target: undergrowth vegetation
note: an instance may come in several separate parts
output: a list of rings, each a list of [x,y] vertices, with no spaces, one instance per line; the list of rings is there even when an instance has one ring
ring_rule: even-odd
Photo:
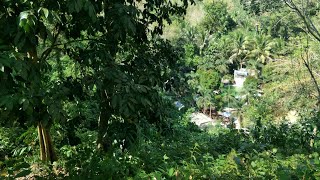
[[[228,129],[217,126],[208,128],[206,131],[200,130],[194,124],[190,123],[187,114],[168,131],[164,135],[160,135],[154,126],[148,127],[148,132],[144,132],[138,137],[139,141],[128,149],[124,148],[124,141],[116,138],[112,144],[112,152],[100,154],[95,147],[96,134],[92,132],[81,133],[83,143],[75,146],[65,145],[59,148],[59,160],[52,164],[42,163],[38,160],[25,155],[32,155],[30,149],[35,141],[20,143],[20,149],[13,145],[11,147],[6,145],[17,138],[7,133],[2,133],[1,147],[7,147],[1,152],[13,152],[12,157],[2,160],[1,167],[7,170],[7,177],[17,177],[26,175],[32,171],[31,177],[55,177],[59,179],[85,179],[89,178],[100,179],[147,179],[151,178],[162,179],[243,179],[249,178],[284,179],[313,179],[319,177],[320,160],[319,153],[320,144],[319,137],[313,135],[315,126],[319,118],[316,113],[313,119],[306,120],[294,125],[286,123],[278,124],[258,125],[248,131],[233,129]],[[35,140],[36,135],[29,134]]]

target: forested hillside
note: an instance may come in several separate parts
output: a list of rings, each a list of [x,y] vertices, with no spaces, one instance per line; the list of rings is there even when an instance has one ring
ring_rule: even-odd
[[[0,179],[187,179],[320,179],[320,111],[320,31],[320,0],[314,0],[149,0],[73,0],[65,1],[2,0],[0,7]]]

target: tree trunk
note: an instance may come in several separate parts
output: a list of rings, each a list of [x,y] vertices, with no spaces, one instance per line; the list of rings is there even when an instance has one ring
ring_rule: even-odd
[[[320,89],[317,81],[314,75],[309,63],[308,64],[307,60],[303,59],[305,67],[306,67],[309,73],[311,78],[318,93],[317,102],[317,106],[319,106],[320,104]],[[308,59],[308,55],[307,53],[307,57]]]
[[[109,140],[107,132],[108,126],[108,121],[110,116],[105,112],[107,111],[101,111],[100,113],[98,125],[98,129],[97,146],[98,150],[103,150],[101,151],[107,152],[109,149],[111,145],[110,141]]]
[[[100,109],[100,114],[98,122],[98,130],[97,145],[97,149],[101,151],[107,152],[109,149],[111,145],[111,143],[107,133],[108,126],[108,122],[111,117],[111,111],[109,105],[108,96],[106,92],[106,91],[100,93],[101,98]]]
[[[39,121],[38,126],[38,135],[39,139],[40,151],[40,159],[44,161],[46,160],[45,149],[44,144],[44,140],[43,136],[41,123]]]
[[[49,131],[50,130],[43,126],[41,122],[38,122],[38,132],[40,148],[40,159],[43,161],[50,161],[51,163],[57,160],[57,157],[55,152],[54,149],[53,145]]]
[[[43,161],[50,161],[51,163],[57,160],[57,158],[53,145],[49,130],[51,128],[44,126],[39,120],[38,125],[38,131],[40,150],[40,159]],[[32,46],[28,52],[33,67],[38,77],[41,77],[41,64],[45,61],[52,51],[55,43],[56,42],[60,32],[59,28],[57,33],[54,37],[54,41],[52,42],[51,49],[50,47],[48,51],[46,50],[39,58],[37,48],[36,46]],[[33,80],[32,83],[35,84],[35,87],[40,87],[40,80]],[[39,100],[39,106],[41,107],[40,103],[41,104],[42,100]],[[41,89],[39,88],[35,91],[41,91]]]
[[[241,129],[243,126],[243,118],[241,113],[238,118],[239,128]]]

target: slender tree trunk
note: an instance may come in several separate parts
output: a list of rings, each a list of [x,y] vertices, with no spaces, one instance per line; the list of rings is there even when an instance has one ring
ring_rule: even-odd
[[[304,60],[304,64],[306,67],[308,71],[313,82],[318,94],[317,100],[317,104],[319,107],[320,103],[320,89],[317,81],[309,64],[310,63],[305,62],[307,61],[303,59]]]
[[[243,118],[241,113],[238,118],[239,128],[241,129],[243,126]]]
[[[51,128],[44,126],[39,120],[38,125],[38,131],[40,150],[40,159],[43,161],[50,161],[51,163],[57,160],[57,158],[52,141],[49,130]],[[32,64],[39,78],[40,76],[41,78],[41,67],[40,69],[41,64],[45,61],[52,51],[55,44],[60,33],[60,29],[59,28],[57,33],[54,37],[54,41],[52,43],[51,48],[47,49],[39,58],[37,48],[36,46],[32,46],[28,52]],[[35,81],[31,83],[37,83],[36,87],[39,87],[39,81]],[[41,91],[40,87],[38,90],[39,91]],[[40,105],[41,100],[39,101]]]
[[[51,137],[49,131],[50,130],[43,126],[41,122],[38,122],[38,132],[40,148],[40,159],[43,161],[48,161],[53,162],[57,160],[57,157],[55,152],[54,149]]]
[[[38,124],[38,135],[39,139],[40,151],[40,159],[44,161],[46,160],[45,149],[44,141],[43,136],[41,125],[40,121]]]
[[[97,149],[101,151],[101,150],[105,152],[108,151],[111,145],[111,143],[107,133],[108,126],[108,122],[111,117],[111,111],[109,107],[108,95],[107,95],[106,91],[100,93],[101,98],[100,109],[100,114],[98,122],[98,130],[97,145]]]
[[[111,144],[108,137],[107,131],[108,127],[108,123],[110,116],[107,112],[102,110],[100,113],[98,125],[98,129],[97,146],[98,150],[101,150],[105,152],[108,151],[111,145]]]

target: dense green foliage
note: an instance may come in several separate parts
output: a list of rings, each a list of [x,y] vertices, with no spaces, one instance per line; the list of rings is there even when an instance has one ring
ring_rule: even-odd
[[[320,35],[318,28],[319,2],[315,0],[305,1],[287,0],[283,1],[269,0],[232,0],[197,1],[189,0],[155,1],[123,0],[95,1],[91,0],[49,1],[4,0],[0,2],[0,98],[0,178],[93,179],[320,179],[320,173],[320,116],[319,112],[320,92],[318,81]],[[191,122],[193,115],[200,112],[213,119],[214,125],[198,126]],[[234,74],[236,70],[245,74]]]

